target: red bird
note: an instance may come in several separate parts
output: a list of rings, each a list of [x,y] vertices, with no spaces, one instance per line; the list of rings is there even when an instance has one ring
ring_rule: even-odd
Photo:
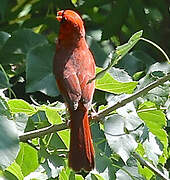
[[[95,77],[95,63],[94,58],[88,47],[85,37],[85,30],[83,22],[80,16],[75,12],[71,10],[62,10],[57,13],[57,19],[60,23],[59,37],[56,46],[56,51],[54,59],[53,69],[57,84],[60,91],[65,100],[67,106],[69,111],[71,120],[70,124],[71,134],[70,143],[69,162],[69,166],[75,171],[79,171],[82,169],[89,171],[94,168],[94,151],[89,123],[88,114],[88,108],[90,107],[95,87],[95,82],[88,83],[91,79]]]

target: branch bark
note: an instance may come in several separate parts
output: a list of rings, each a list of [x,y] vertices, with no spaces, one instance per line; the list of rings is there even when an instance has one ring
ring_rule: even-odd
[[[134,158],[138,160],[141,165],[146,167],[156,174],[157,175],[161,177],[161,179],[165,180],[169,180],[169,178],[155,167],[150,163],[142,158],[138,153],[134,152],[133,155]]]
[[[27,132],[20,136],[19,135],[19,140],[22,142],[27,142],[27,141],[32,139],[35,138],[40,137],[46,135],[50,133],[55,133],[55,132],[67,129],[68,127],[67,123],[63,123],[61,124],[48,126],[48,127],[43,128],[36,130],[32,130],[34,131]]]
[[[132,101],[145,94],[151,90],[169,80],[170,80],[170,73],[165,76],[151,83],[147,86],[136,92],[130,96],[126,98],[125,98],[119,102],[118,102],[114,105],[101,111],[93,116],[92,115],[92,120],[97,121],[99,121],[107,115],[113,111],[121,107],[122,107],[128,103]],[[25,142],[30,139],[37,138],[35,137],[40,137],[50,133],[55,133],[56,131],[60,131],[68,128],[67,123],[61,123],[63,124],[55,125],[54,125],[40,129],[24,133],[23,135],[19,136],[19,138],[21,142]]]
[[[170,80],[170,73],[165,76],[151,83],[145,87],[140,90],[136,92],[130,96],[121,100],[122,101],[118,102],[114,105],[105,109],[102,111],[101,111],[92,117],[93,120],[98,121],[103,118],[110,113],[115,110],[121,107],[122,107],[128,103],[147,93],[151,90],[169,80]]]

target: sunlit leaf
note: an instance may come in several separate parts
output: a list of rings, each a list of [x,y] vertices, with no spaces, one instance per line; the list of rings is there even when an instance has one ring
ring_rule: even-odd
[[[19,165],[15,162],[11,164],[6,170],[7,171],[14,175],[16,175],[14,176],[18,179],[23,179],[24,177],[22,173],[22,171]]]
[[[102,78],[96,80],[96,89],[102,90],[104,91],[113,93],[118,94],[125,93],[129,94],[132,93],[135,88],[137,84],[137,82],[124,82],[126,83],[120,82],[116,80],[107,72]],[[102,69],[101,68],[97,68],[97,72],[100,72]]]
[[[27,123],[28,119],[28,115],[27,115],[23,113],[18,113],[16,114],[15,114],[14,118],[16,123],[16,127],[19,135],[23,134],[25,130]]]
[[[132,180],[132,176],[134,179],[142,179],[142,177],[138,172],[138,168],[134,166],[131,167],[125,166],[123,167],[121,168],[123,169],[119,169],[116,173],[116,178],[117,176],[116,180],[126,180],[124,179],[128,180]]]
[[[16,159],[17,164],[19,165],[21,169],[24,176],[25,176],[34,171],[35,171],[35,168],[36,170],[39,164],[38,161],[38,153],[34,148],[29,145],[25,143],[20,143],[20,151]]]
[[[154,135],[151,133],[149,133],[149,137],[148,138],[143,144],[144,150],[145,148],[145,153],[147,157],[147,158],[151,160],[155,166],[158,164],[159,156],[162,155],[163,151],[161,151],[161,147],[159,147],[159,146]]]
[[[69,149],[70,141],[70,130],[66,129],[67,130],[59,131],[58,134],[64,143],[67,148],[68,149]]]
[[[166,120],[165,115],[162,110],[157,110],[154,103],[150,102],[146,102],[142,104],[141,104],[139,108],[138,114],[141,119],[145,122],[150,131],[151,132],[160,140],[164,147],[164,152],[166,156],[167,153],[167,149],[168,143],[167,134],[164,128],[166,125]],[[153,110],[151,109],[154,108]]]
[[[35,108],[30,105],[30,104],[25,101],[21,99],[11,99],[13,100],[9,100],[8,103],[11,113],[24,113],[28,115],[32,115],[36,113],[37,112]]]
[[[96,79],[99,79],[104,76],[105,73],[113,66],[117,64],[120,60],[121,59],[131,50],[140,39],[141,35],[142,37],[143,32],[142,30],[137,32],[133,35],[132,36],[127,43],[117,47],[115,51],[110,54],[111,61],[109,65],[104,69],[96,74]]]
[[[128,54],[126,53],[130,51],[129,50],[133,48],[135,44],[139,41],[141,36],[142,36],[143,32],[142,30],[137,32],[129,39],[128,43],[122,45],[117,47],[115,53],[119,56],[121,56],[121,59],[124,55]]]
[[[137,147],[137,142],[136,142],[133,134],[126,134],[124,130],[125,126],[125,121],[127,121],[126,119],[119,115],[115,115],[117,114],[113,115],[112,115],[108,118],[107,119],[104,124],[105,134],[107,140],[109,144],[109,145],[113,151],[120,155],[121,157],[124,161],[125,162],[129,159],[131,152],[133,152]]]
[[[48,107],[46,107],[45,110],[45,112],[49,122],[54,125],[55,124],[63,123],[62,122],[61,117],[57,111],[57,109]]]

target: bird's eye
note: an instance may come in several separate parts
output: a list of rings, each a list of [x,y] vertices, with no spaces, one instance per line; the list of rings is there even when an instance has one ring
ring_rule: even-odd
[[[61,23],[63,23],[67,21],[68,20],[64,17],[62,17]]]

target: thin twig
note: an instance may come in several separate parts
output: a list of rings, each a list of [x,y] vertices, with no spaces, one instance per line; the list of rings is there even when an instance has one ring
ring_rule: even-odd
[[[170,62],[170,60],[168,56],[162,48],[155,43],[149,40],[142,37],[139,39],[147,42],[151,44],[155,47],[161,52],[162,52],[162,53],[168,62],[169,64]]]
[[[134,158],[138,160],[141,165],[147,167],[148,168],[157,175],[161,177],[161,179],[165,180],[169,180],[169,178],[155,167],[150,163],[142,158],[138,153],[135,152],[132,154]]]
[[[124,99],[112,106],[103,110],[96,114],[92,116],[92,120],[97,121],[99,121],[107,115],[113,111],[121,107],[122,107],[128,103],[132,101],[145,94],[152,89],[160,85],[169,80],[170,80],[170,74],[169,74],[161,78],[156,81],[155,81],[144,88],[140,90],[128,97]],[[28,139],[32,139],[34,138],[43,136],[50,133],[54,133],[54,132],[63,130],[68,128],[68,127],[67,123],[61,123],[63,124],[55,125],[54,125],[40,129],[24,133],[24,134],[19,137],[20,141],[23,142],[27,141]]]
[[[52,133],[63,130],[67,129],[68,127],[67,123],[63,123],[61,124],[48,126],[48,127],[43,128],[36,130],[32,130],[34,131],[27,132],[20,136],[19,135],[19,139],[21,142],[25,142],[34,138],[40,137],[46,135],[50,133]]]
[[[167,75],[151,83],[145,87],[140,90],[136,92],[130,96],[123,99],[119,102],[118,102],[114,105],[103,110],[96,114],[92,117],[93,120],[98,121],[103,118],[110,113],[119,108],[122,107],[128,103],[136,99],[141,96],[146,94],[147,93],[151,90],[169,80],[170,80],[170,74],[167,74]]]
[[[169,80],[170,80],[170,74],[167,74],[167,75],[160,79],[150,84],[144,88],[140,90],[128,97],[122,100],[120,101],[122,102],[118,102],[114,105],[100,112],[94,116],[93,117],[92,119],[95,121],[99,121],[100,120],[108,114],[117,109],[124,106],[125,105],[130,102],[145,94],[149,91],[158,86]],[[29,140],[34,138],[43,136],[47,134],[52,133],[63,130],[67,129],[68,127],[67,123],[61,123],[63,124],[49,126],[49,127],[44,128],[28,132],[25,133],[19,137],[19,138],[21,142],[25,142]],[[140,163],[140,164],[145,166],[148,168],[163,179],[164,180],[168,180],[168,178],[160,171],[151,164],[143,159],[136,153],[134,151],[133,155]]]

